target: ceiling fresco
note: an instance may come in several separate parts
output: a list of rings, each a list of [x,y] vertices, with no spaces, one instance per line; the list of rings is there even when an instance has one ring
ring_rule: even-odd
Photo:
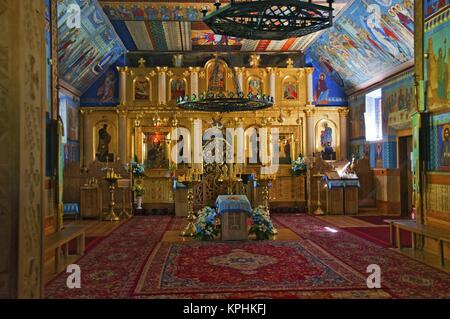
[[[309,46],[307,54],[319,63],[328,76],[332,76],[335,81],[347,90],[355,90],[367,86],[369,82],[382,79],[391,74],[400,71],[412,62],[414,54],[414,16],[412,0],[362,0],[353,2],[335,22],[334,27],[326,31]]]
[[[98,1],[128,50],[133,51],[226,51],[226,37],[213,34],[209,28],[202,21],[201,7],[206,7],[211,11],[215,9],[212,1],[154,1],[141,1],[125,0],[121,1]],[[258,41],[232,38],[228,39],[231,50],[269,52],[301,51],[319,34],[312,34],[304,37],[279,41]],[[334,14],[336,15],[345,7],[349,0],[338,0],[332,5],[335,9]],[[322,5],[327,5],[326,0],[319,0],[313,2]]]
[[[96,81],[118,58],[124,54],[125,48],[97,1],[83,0],[59,0],[58,5],[58,55],[59,75],[60,79],[65,85],[69,89],[80,95],[88,89],[90,85]],[[69,6],[75,4],[79,6],[81,17],[81,22],[79,27],[67,22],[73,22],[74,13]]]

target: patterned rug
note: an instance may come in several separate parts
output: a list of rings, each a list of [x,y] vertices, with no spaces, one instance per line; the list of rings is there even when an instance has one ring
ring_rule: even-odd
[[[310,240],[332,254],[336,258],[355,269],[362,274],[366,274],[367,265],[376,264],[380,266],[382,272],[381,277],[381,283],[395,298],[450,298],[450,275],[444,272],[381,246],[340,229],[336,232],[330,231],[328,227],[333,226],[311,216],[301,216],[279,215],[273,218],[286,227],[288,226],[302,238]]]
[[[196,294],[242,292],[251,293],[264,292],[268,295],[285,291],[367,289],[365,277],[339,261],[321,248],[307,241],[226,242],[197,242],[177,244],[164,243],[160,244],[149,259],[134,292],[135,296],[154,296],[172,294],[188,294],[195,299]]]
[[[67,273],[62,273],[45,286],[45,294],[46,298],[64,299],[69,298],[129,298],[145,262],[170,224],[172,218],[159,216],[139,217],[133,218],[116,229],[107,237],[102,240],[75,263],[81,267],[81,289],[68,289],[66,285]]]

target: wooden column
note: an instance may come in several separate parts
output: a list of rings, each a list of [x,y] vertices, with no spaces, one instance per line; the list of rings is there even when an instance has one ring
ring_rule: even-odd
[[[83,135],[84,160],[84,164],[87,168],[94,160],[94,154],[93,135],[92,122],[91,117],[92,111],[90,110],[84,110],[83,115],[84,116],[83,121],[84,125],[83,130],[84,130]]]
[[[0,157],[0,298],[38,298],[42,296],[43,252],[43,216],[45,165],[45,139],[46,85],[45,22],[45,14],[44,1],[4,0],[0,2],[0,96],[0,141],[2,148]]]
[[[198,92],[198,83],[200,67],[191,67],[189,68],[190,74],[190,83],[191,93],[190,91],[191,96],[195,94],[198,98],[199,93]]]
[[[341,159],[347,160],[348,158],[348,119],[349,109],[339,109],[338,112],[339,112],[340,124],[340,155]]]
[[[313,90],[314,90],[313,85],[313,74],[314,68],[305,68],[306,73],[307,77],[307,96],[306,94],[307,100],[307,106],[312,106],[314,101]]]
[[[304,111],[306,115],[306,123],[305,127],[306,141],[305,150],[306,148],[306,155],[309,156],[313,154],[314,152],[315,135],[314,124],[314,120],[315,108],[308,108]]]
[[[167,76],[166,74],[168,70],[168,67],[157,67],[158,75],[158,104],[161,105],[166,105],[167,103]]]
[[[128,161],[127,152],[126,153],[127,147],[127,112],[124,110],[118,110],[119,121],[119,139],[118,143],[119,149],[119,155],[120,161],[121,163],[125,163]]]

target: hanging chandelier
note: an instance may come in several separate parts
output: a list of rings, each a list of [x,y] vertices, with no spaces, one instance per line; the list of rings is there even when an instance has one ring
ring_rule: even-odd
[[[193,94],[189,96],[180,97],[176,99],[177,106],[185,110],[196,111],[216,112],[221,113],[247,111],[254,111],[268,108],[274,106],[274,97],[260,93],[256,94],[249,93],[246,97],[240,87],[235,68],[231,67],[235,88],[235,92],[231,91],[226,92],[226,91],[215,92],[211,89],[220,78],[219,71],[220,60],[217,53],[214,63],[214,66],[212,74],[208,81],[208,91],[199,95]],[[229,50],[228,41],[227,39],[226,44]]]
[[[223,35],[246,39],[259,40],[281,40],[290,38],[301,37],[331,27],[333,23],[333,0],[327,0],[328,6],[314,4],[312,0],[231,0],[229,4],[223,5],[217,0],[214,5],[217,9],[209,15],[206,7],[201,10],[204,17],[203,21],[208,25],[215,34]]]

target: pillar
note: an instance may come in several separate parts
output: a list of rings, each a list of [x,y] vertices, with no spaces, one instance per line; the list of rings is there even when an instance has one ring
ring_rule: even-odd
[[[83,141],[84,149],[83,154],[84,152],[84,164],[87,168],[93,162],[95,158],[94,156],[93,133],[91,116],[92,112],[92,110],[84,110],[84,117],[83,122],[84,126],[83,131],[84,129],[83,136],[84,140]]]
[[[314,68],[306,68],[307,86],[307,94],[306,98],[307,102],[307,106],[312,106],[313,104],[314,99],[313,92],[313,74]]]
[[[120,105],[125,105],[127,98],[126,93],[127,95],[127,89],[126,76],[128,71],[128,67],[117,67],[117,68],[119,72],[119,97]]]
[[[191,96],[195,94],[198,98],[199,95],[198,90],[198,83],[200,67],[191,67],[189,68],[190,74],[190,82]]]
[[[349,109],[339,109],[338,112],[339,112],[340,124],[340,158],[344,160],[348,160],[348,119]]]
[[[118,119],[119,127],[119,139],[118,143],[119,149],[119,154],[120,162],[124,164],[128,162],[127,151],[126,153],[127,147],[127,112],[124,110],[120,110],[118,111],[119,121]]]
[[[273,68],[267,68],[267,70],[269,74],[269,93],[275,100],[276,92],[276,78],[275,69]]]
[[[166,105],[167,103],[167,82],[166,78],[167,78],[166,74],[168,70],[168,67],[157,67],[158,75],[158,104],[161,105]]]
[[[307,155],[308,156],[312,155],[315,151],[315,138],[314,119],[315,109],[310,107],[305,110],[304,111],[306,115],[306,123],[305,127],[306,139],[306,147],[305,147]]]
[[[0,56],[0,141],[2,148],[0,157],[0,298],[42,298],[43,276],[43,210],[45,198],[45,156],[46,126],[45,122],[47,107],[45,37],[45,14],[44,1],[10,0],[2,0],[0,6],[0,37],[1,41]]]

